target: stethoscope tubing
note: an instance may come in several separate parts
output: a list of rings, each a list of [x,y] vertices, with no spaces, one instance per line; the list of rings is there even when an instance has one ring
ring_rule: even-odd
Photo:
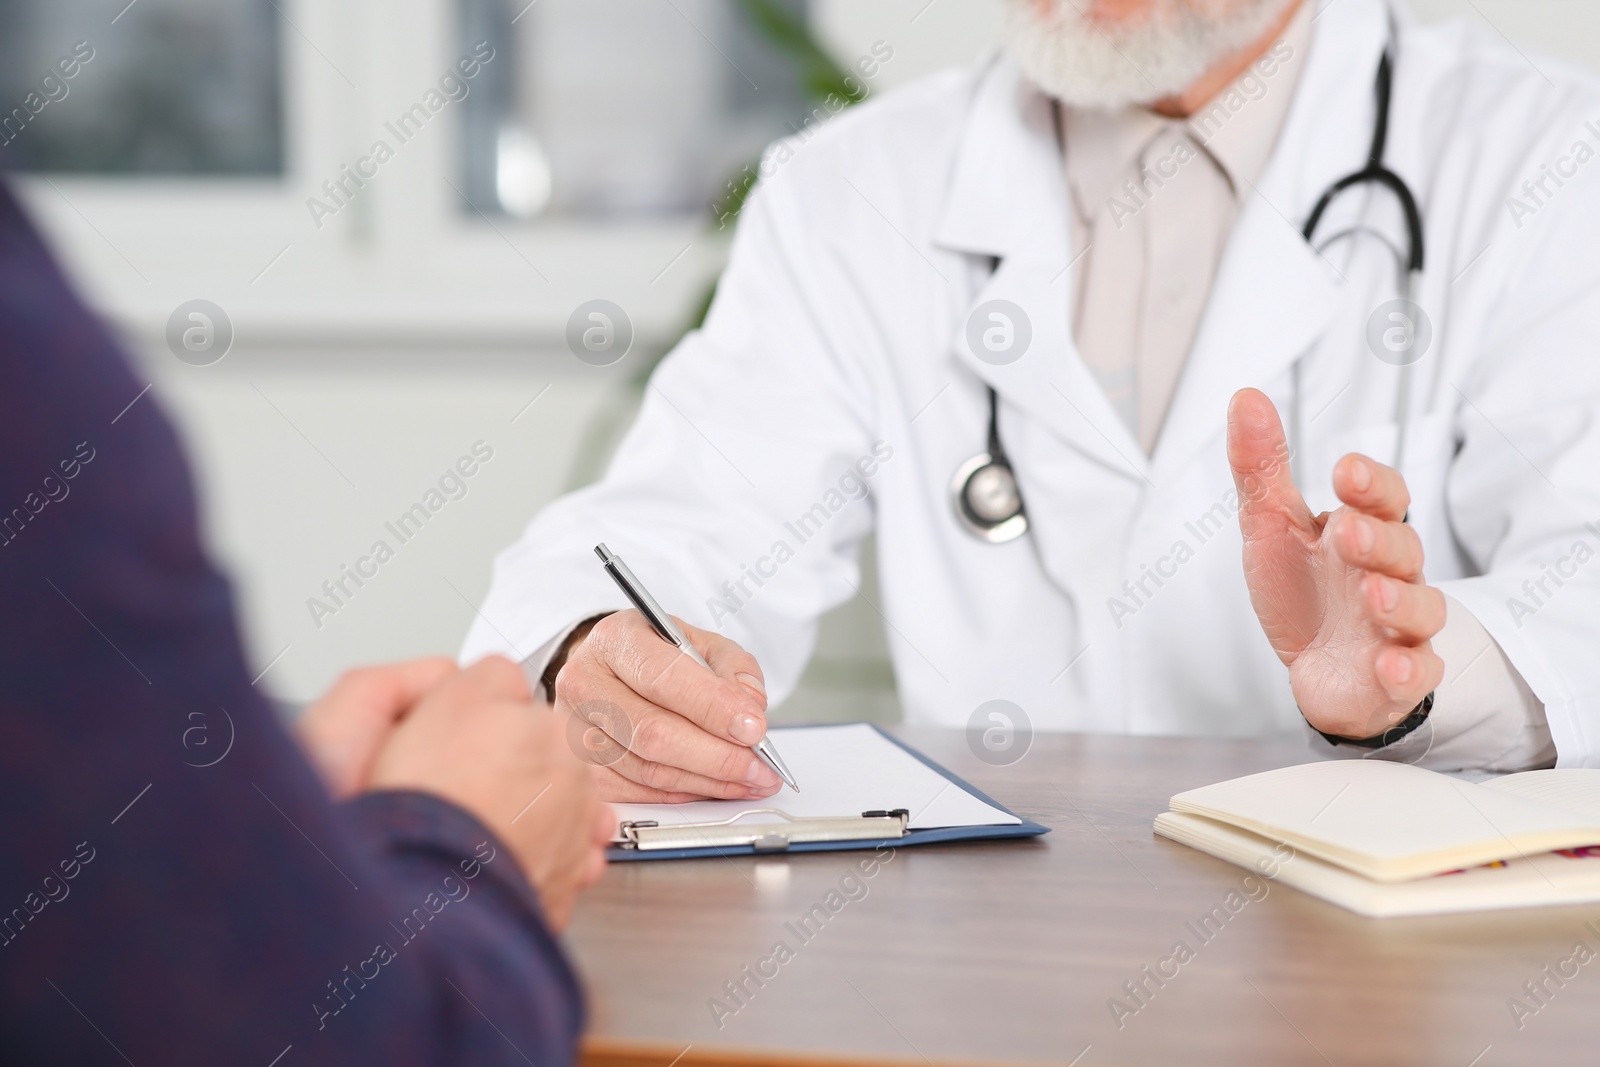
[[[1334,234],[1319,246],[1314,242],[1317,228],[1332,203],[1344,192],[1367,185],[1387,187],[1398,199],[1406,220],[1407,248],[1403,261],[1387,237],[1383,238],[1396,253],[1403,299],[1413,304],[1425,261],[1425,239],[1421,211],[1408,183],[1384,163],[1390,116],[1398,34],[1391,11],[1388,40],[1381,58],[1374,83],[1375,107],[1374,131],[1365,166],[1336,180],[1320,195],[1302,230],[1302,237],[1319,252],[1337,240],[1366,230],[1358,225]],[[997,390],[988,387],[989,417],[986,451],[961,464],[951,485],[957,517],[976,536],[992,543],[1008,542],[1027,531],[1026,508],[1017,487],[1015,511],[1003,517],[984,517],[974,505],[973,495],[981,477],[1007,477],[1016,485],[1015,474],[1000,439]],[[1412,364],[1401,365],[1396,401],[1397,433],[1392,465],[1397,471],[1403,467],[1409,424]],[[1293,368],[1294,412],[1291,422],[1294,440],[1299,441],[1302,428],[1299,423],[1299,360]]]

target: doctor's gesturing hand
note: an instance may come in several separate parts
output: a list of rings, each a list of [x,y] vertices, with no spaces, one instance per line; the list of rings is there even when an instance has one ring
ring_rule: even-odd
[[[1313,516],[1292,480],[1282,425],[1270,400],[1256,389],[1236,392],[1228,413],[1228,455],[1239,496],[1245,573],[1253,605],[1273,649],[1289,668],[1294,697],[1310,725],[1324,733],[1355,739],[1374,737],[1403,720],[1441,683],[1445,666],[1429,645],[1447,619],[1444,594],[1423,582],[1423,547],[1414,529],[1403,522],[1410,496],[1399,472],[1357,453],[1344,456],[1333,468],[1333,487],[1343,506],[1333,512]]]
[[[750,750],[766,732],[766,697],[763,677],[754,657],[728,638],[675,621],[712,669],[712,673],[656,634],[637,609],[611,614],[576,630],[558,654],[553,690],[557,710],[572,716],[569,737],[594,767],[601,798],[613,802],[681,802],[703,798],[742,799],[772,796],[782,786],[779,777]]]

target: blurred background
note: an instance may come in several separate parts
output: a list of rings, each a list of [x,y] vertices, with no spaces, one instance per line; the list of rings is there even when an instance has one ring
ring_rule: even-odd
[[[596,478],[634,410],[644,373],[700,316],[722,262],[752,168],[762,146],[867,98],[948,66],[970,64],[996,41],[997,0],[3,0],[0,4],[0,160],[84,292],[136,356],[138,373],[181,428],[201,487],[208,541],[235,578],[251,659],[274,695],[304,701],[356,663],[455,651],[488,587],[490,562],[546,500]],[[897,712],[872,582],[826,621],[816,660],[778,719],[895,719]],[[1521,49],[1600,69],[1600,5],[1593,0],[1410,0],[1416,18],[1484,21]],[[494,451],[461,499],[450,502],[330,616],[308,605],[385,531],[479,441]],[[575,357],[565,338],[575,310],[597,298],[620,307],[627,353],[604,366]]]

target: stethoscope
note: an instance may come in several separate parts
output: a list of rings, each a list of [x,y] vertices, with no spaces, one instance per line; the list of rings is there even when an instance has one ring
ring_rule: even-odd
[[[1424,262],[1424,237],[1421,215],[1415,198],[1406,181],[1383,163],[1389,123],[1397,34],[1391,13],[1388,39],[1375,76],[1376,115],[1375,126],[1366,166],[1333,182],[1319,198],[1302,230],[1304,238],[1319,254],[1335,242],[1365,232],[1379,237],[1395,253],[1400,289],[1405,300],[1412,303]],[[1028,528],[1028,519],[1015,473],[1001,443],[998,426],[998,396],[990,386],[987,449],[958,466],[951,485],[956,516],[972,534],[990,543],[1005,543],[1020,537]],[[1318,244],[1314,239],[1317,227],[1332,202],[1342,193],[1366,184],[1390,188],[1399,201],[1406,219],[1408,246],[1404,258],[1383,233],[1359,224],[1334,234]],[[1408,426],[1411,363],[1401,364],[1396,417],[1398,431],[1392,467],[1401,468]],[[1291,440],[1301,440],[1297,401],[1292,414]],[[1298,398],[1298,361],[1295,366],[1295,391]]]
[[[1028,522],[1015,474],[1001,443],[998,430],[998,398],[996,392],[991,386],[988,390],[989,413],[987,450],[972,457],[958,467],[952,485],[957,516],[971,533],[991,543],[1004,543],[1019,537],[1027,530]]]

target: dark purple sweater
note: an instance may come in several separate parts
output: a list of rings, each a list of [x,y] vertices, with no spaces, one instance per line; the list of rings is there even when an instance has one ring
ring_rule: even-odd
[[[23,1064],[442,1064],[562,1064],[571,1061],[583,1014],[577,983],[510,852],[469,814],[432,796],[379,793],[335,807],[257,689],[242,657],[229,588],[200,548],[193,490],[171,427],[105,331],[74,296],[9,192],[0,185],[0,1061]]]

